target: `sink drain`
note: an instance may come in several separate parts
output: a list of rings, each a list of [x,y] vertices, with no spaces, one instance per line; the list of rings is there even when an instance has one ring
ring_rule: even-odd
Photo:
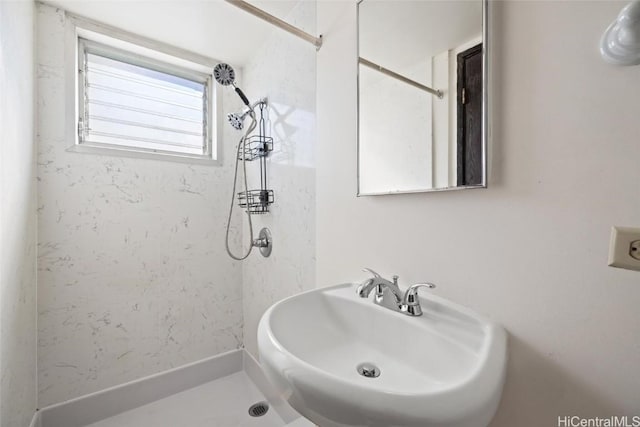
[[[358,373],[363,376],[369,378],[375,378],[379,376],[381,372],[379,368],[373,364],[371,363],[366,362],[358,365],[357,368]]]
[[[264,415],[268,412],[269,406],[267,402],[263,401],[255,404],[250,407],[248,411],[249,415],[253,417],[259,417]]]

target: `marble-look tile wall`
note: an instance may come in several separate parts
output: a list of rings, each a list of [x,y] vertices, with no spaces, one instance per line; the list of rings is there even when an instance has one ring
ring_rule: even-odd
[[[39,406],[46,406],[242,346],[242,267],[225,255],[224,234],[233,167],[229,154],[236,135],[225,125],[225,165],[221,167],[196,165],[164,161],[70,153],[65,151],[73,142],[65,139],[64,12],[43,4],[38,4],[38,114],[39,142],[38,165],[38,313],[38,368]],[[231,91],[223,91],[225,109],[238,109],[240,105]],[[233,231],[234,244],[238,244],[241,228]]]
[[[315,287],[315,132],[316,50],[312,45],[278,29],[274,29],[257,54],[245,68],[242,84],[252,100],[262,97],[269,97],[267,131],[274,139],[274,151],[268,159],[268,186],[275,191],[275,202],[269,214],[254,216],[254,235],[264,226],[270,228],[274,241],[273,252],[269,258],[263,258],[257,250],[243,263],[243,287],[244,343],[248,351],[257,355],[256,333],[258,322],[266,309],[277,300]],[[316,34],[316,1],[300,1],[288,15],[285,20],[312,34]],[[259,185],[259,176],[256,172],[257,164],[248,164],[254,187]],[[244,233],[248,232],[245,222]]]
[[[21,427],[29,425],[36,408],[36,196],[34,110],[34,4],[30,2],[10,2],[0,1],[0,248],[0,427]]]

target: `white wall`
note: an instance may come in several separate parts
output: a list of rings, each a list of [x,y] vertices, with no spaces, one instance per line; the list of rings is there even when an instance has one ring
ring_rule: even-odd
[[[11,2],[1,1],[0,7],[0,244],[0,427],[22,427],[28,425],[36,409],[36,207],[34,107],[34,5],[32,1]]]
[[[356,25],[355,2],[318,2],[318,32],[325,34],[325,43],[318,54],[317,233],[317,284],[321,286],[365,278],[358,270],[366,265],[388,276],[399,273],[402,286],[424,279],[439,284],[436,293],[484,313],[504,325],[510,334],[508,378],[494,427],[534,427],[556,425],[558,415],[606,416],[638,413],[640,390],[640,313],[640,273],[606,267],[609,233],[612,224],[640,226],[640,153],[638,112],[640,108],[640,67],[617,68],[603,63],[597,51],[599,36],[625,3],[621,2],[492,2],[494,31],[493,139],[490,148],[491,166],[488,190],[356,198]]]
[[[274,151],[268,158],[268,186],[275,192],[275,203],[271,206],[269,214],[254,216],[254,235],[265,225],[271,230],[274,241],[273,252],[269,258],[263,258],[256,249],[243,264],[244,344],[251,353],[257,354],[257,325],[263,313],[270,305],[283,298],[315,287],[315,115],[316,49],[311,45],[278,29],[274,29],[250,63],[244,67],[244,77],[240,84],[252,101],[265,96],[269,98],[267,133],[274,138]],[[285,20],[315,35],[316,15],[316,1],[300,1],[296,7],[286,16]],[[247,163],[253,188],[259,188],[258,162]],[[245,224],[243,241],[247,239],[248,228]]]
[[[224,167],[193,165],[164,161],[70,153],[65,151],[74,142],[65,139],[64,12],[41,4],[38,8],[38,88],[39,92],[38,221],[38,290],[39,329],[38,370],[40,407],[72,398],[239,347],[242,343],[241,265],[225,255],[224,238],[228,202],[231,192],[232,166],[230,151],[234,140],[229,127],[225,127]],[[223,109],[239,109],[239,103],[231,91],[224,91]],[[232,239],[237,243],[242,230],[235,228]]]
[[[73,0],[43,0],[43,2],[69,11],[78,15],[93,19],[102,23],[123,28],[140,35],[214,58],[223,59],[232,64],[245,64],[253,57],[259,44],[272,32],[273,26],[223,1],[216,0],[196,1],[174,0],[127,0],[119,1],[101,0],[95,1]],[[249,2],[271,14],[281,17],[286,15],[295,5],[298,0],[249,0]]]
[[[359,165],[361,173],[360,190],[363,194],[416,190],[432,187],[433,168],[427,166],[432,164],[433,140],[432,95],[363,65],[359,65],[359,135],[360,140],[359,157]],[[409,66],[392,69],[402,75],[429,86],[433,86],[432,79],[431,58],[426,56]]]
[[[456,175],[455,145],[451,147],[451,140],[455,139],[456,124],[451,120],[450,109],[450,103],[455,103],[457,94],[455,88],[458,84],[450,79],[450,49],[433,56],[432,60],[433,76],[433,87],[443,92],[442,100],[435,96],[431,96],[429,101],[432,106],[433,134],[433,188],[451,187],[456,185],[455,179],[450,179],[451,176]],[[453,129],[453,135],[450,134]]]

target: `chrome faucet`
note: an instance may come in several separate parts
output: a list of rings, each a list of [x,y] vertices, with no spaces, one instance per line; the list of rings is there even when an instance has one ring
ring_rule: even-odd
[[[393,282],[390,281],[382,277],[374,271],[368,268],[364,268],[363,271],[371,273],[373,277],[366,280],[359,285],[357,289],[357,294],[362,298],[367,298],[375,288],[374,302],[379,305],[392,309],[395,309],[402,301],[402,293],[397,284],[398,276],[393,276]]]
[[[398,285],[398,275],[393,275],[393,282],[381,277],[378,273],[368,268],[362,270],[370,273],[374,276],[366,280],[359,285],[356,290],[357,294],[362,298],[367,298],[375,288],[374,303],[395,311],[401,312],[411,316],[419,316],[423,314],[418,297],[418,288],[423,287],[432,289],[436,287],[433,283],[421,283],[415,284],[409,287],[403,297]]]

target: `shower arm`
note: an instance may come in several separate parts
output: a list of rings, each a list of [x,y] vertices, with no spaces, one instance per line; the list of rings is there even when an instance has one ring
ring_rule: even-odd
[[[262,104],[267,104],[267,98],[265,97],[259,99],[253,103],[249,105],[241,112],[240,116],[243,118],[252,111],[258,106]]]

